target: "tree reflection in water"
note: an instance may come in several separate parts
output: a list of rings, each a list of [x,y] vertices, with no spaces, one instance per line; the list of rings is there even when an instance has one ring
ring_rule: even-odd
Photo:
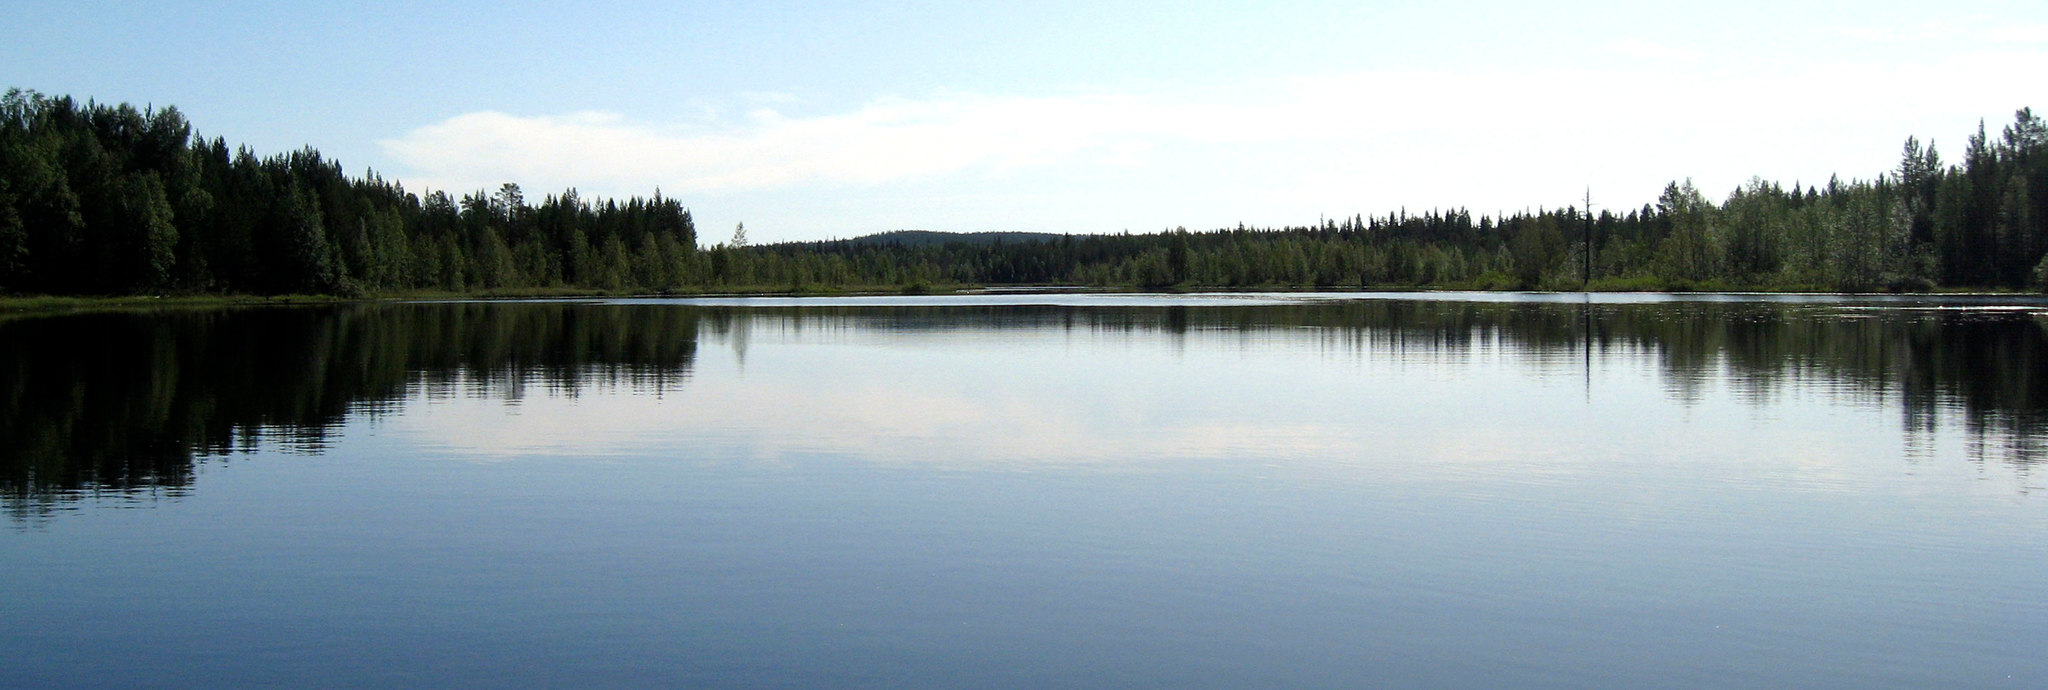
[[[517,401],[533,385],[571,394],[597,384],[678,391],[688,379],[702,332],[743,346],[749,327],[893,331],[1088,329],[1184,339],[1192,332],[1236,332],[1253,348],[1259,338],[1307,338],[1354,356],[1458,355],[1494,343],[1528,356],[1530,366],[1597,368],[1617,357],[1652,357],[1673,399],[1695,401],[1709,382],[1728,381],[1740,399],[1763,406],[1790,383],[1811,384],[1876,401],[1897,399],[1910,446],[1926,443],[1940,421],[1960,414],[1976,462],[2005,462],[2024,474],[2044,457],[2048,431],[2048,313],[2038,308],[1948,308],[1939,303],[1874,304],[1727,300],[1609,303],[1370,299],[1220,307],[931,306],[738,308],[656,304],[506,303],[401,304],[108,313],[14,318],[0,327],[0,491],[17,519],[42,513],[83,496],[157,496],[189,490],[197,460],[269,447],[318,454],[349,415],[378,415],[412,395],[485,395]]]

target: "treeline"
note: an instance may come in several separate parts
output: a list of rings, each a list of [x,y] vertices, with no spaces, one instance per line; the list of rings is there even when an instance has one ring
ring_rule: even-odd
[[[690,212],[672,198],[585,201],[572,189],[530,206],[515,183],[455,199],[440,191],[418,196],[373,174],[356,180],[311,149],[265,158],[195,135],[177,111],[87,104],[15,90],[0,103],[0,293],[89,294],[457,291],[586,289],[619,292],[921,288],[950,284],[1058,284],[1124,287],[1454,287],[1496,289],[1706,289],[1923,290],[1939,287],[2048,288],[2048,125],[2024,108],[1995,138],[1981,124],[1957,164],[1945,163],[1933,146],[1908,138],[1899,167],[1871,179],[1789,187],[1755,178],[1717,202],[1688,182],[1670,184],[1651,205],[1591,213],[1572,206],[1484,217],[1459,209],[1328,219],[1310,226],[1065,236],[995,235],[940,242],[924,235],[751,246],[740,227],[731,240],[700,250]]]
[[[1970,139],[1960,165],[1944,165],[1934,146],[1908,138],[1899,168],[1871,179],[1789,187],[1755,178],[1717,203],[1688,181],[1669,184],[1655,202],[1640,208],[1591,214],[1574,206],[1477,218],[1465,208],[1327,220],[1311,226],[1061,237],[1043,240],[931,242],[889,242],[887,237],[772,245],[741,251],[720,245],[717,279],[725,284],[803,289],[807,286],[961,284],[1069,284],[1148,287],[1357,287],[1425,286],[1497,289],[1765,289],[1921,291],[1939,287],[2048,288],[2048,125],[2024,108],[1995,140],[1982,128]]]
[[[968,283],[1066,283],[1123,286],[1255,287],[1260,286],[1369,287],[1399,286],[1552,289],[1692,289],[1926,290],[1939,286],[2014,288],[2048,286],[2048,125],[2027,109],[1996,140],[1981,129],[1969,141],[1960,165],[1944,165],[1934,146],[1908,138],[1899,169],[1870,179],[1803,187],[1753,179],[1717,204],[1688,181],[1670,184],[1653,204],[1624,211],[1602,210],[1595,216],[1573,206],[1487,218],[1462,209],[1325,220],[1315,226],[1066,238],[1036,243],[891,247],[856,241],[784,245],[768,249],[753,282],[933,280]]]
[[[260,159],[246,148],[230,151],[223,139],[198,137],[175,108],[137,110],[11,90],[0,100],[0,292],[58,294],[239,293],[356,293],[429,289],[457,291],[520,287],[622,290],[684,283],[700,263],[690,211],[669,197],[588,202],[571,190],[529,206],[516,184],[455,198],[438,191],[419,196],[373,174],[353,179],[312,148]]]

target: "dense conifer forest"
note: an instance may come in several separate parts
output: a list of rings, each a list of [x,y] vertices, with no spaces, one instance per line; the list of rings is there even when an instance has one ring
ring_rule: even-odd
[[[1807,186],[1754,179],[1717,201],[1688,181],[1670,183],[1653,204],[1592,214],[1574,206],[1489,217],[1455,209],[1330,219],[1311,226],[1102,235],[900,233],[842,241],[749,245],[740,226],[729,239],[702,248],[689,210],[674,198],[587,199],[568,189],[531,204],[516,183],[453,197],[439,190],[418,194],[372,173],[356,179],[312,148],[266,157],[197,134],[176,109],[105,105],[11,89],[0,102],[0,295],[531,293],[581,291],[660,293],[741,290],[923,289],[952,284],[1056,284],[1122,287],[1436,287],[1510,289],[1671,289],[1926,290],[1936,288],[2041,288],[2048,285],[2048,124],[2026,109],[1995,134],[1981,125],[1956,162],[1945,161],[1933,145],[1907,138],[1897,169],[1860,179]]]

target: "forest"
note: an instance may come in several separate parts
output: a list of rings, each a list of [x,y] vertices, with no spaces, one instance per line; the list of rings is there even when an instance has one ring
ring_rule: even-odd
[[[940,289],[968,285],[1080,285],[1119,288],[1449,288],[1482,289],[1921,291],[1937,289],[2048,289],[2048,123],[2024,108],[1994,136],[1982,123],[1955,163],[1909,136],[1897,168],[1864,178],[1789,187],[1756,177],[1717,201],[1687,180],[1669,183],[1653,204],[1594,212],[1570,205],[1492,217],[1451,208],[1323,220],[1313,225],[1105,235],[892,233],[830,242],[749,244],[742,225],[727,239],[703,247],[689,209],[672,197],[585,198],[571,188],[530,203],[516,182],[455,197],[441,190],[415,193],[372,172],[353,178],[313,148],[268,156],[197,134],[177,109],[98,104],[14,89],[0,99],[0,295],[330,295],[774,292]]]

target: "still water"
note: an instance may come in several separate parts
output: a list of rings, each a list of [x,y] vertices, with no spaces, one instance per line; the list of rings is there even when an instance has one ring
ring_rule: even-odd
[[[389,686],[995,687],[2048,687],[2048,305],[2038,300],[1526,295],[1329,295],[1325,294],[648,300],[405,304],[88,314],[0,320],[0,687]]]

